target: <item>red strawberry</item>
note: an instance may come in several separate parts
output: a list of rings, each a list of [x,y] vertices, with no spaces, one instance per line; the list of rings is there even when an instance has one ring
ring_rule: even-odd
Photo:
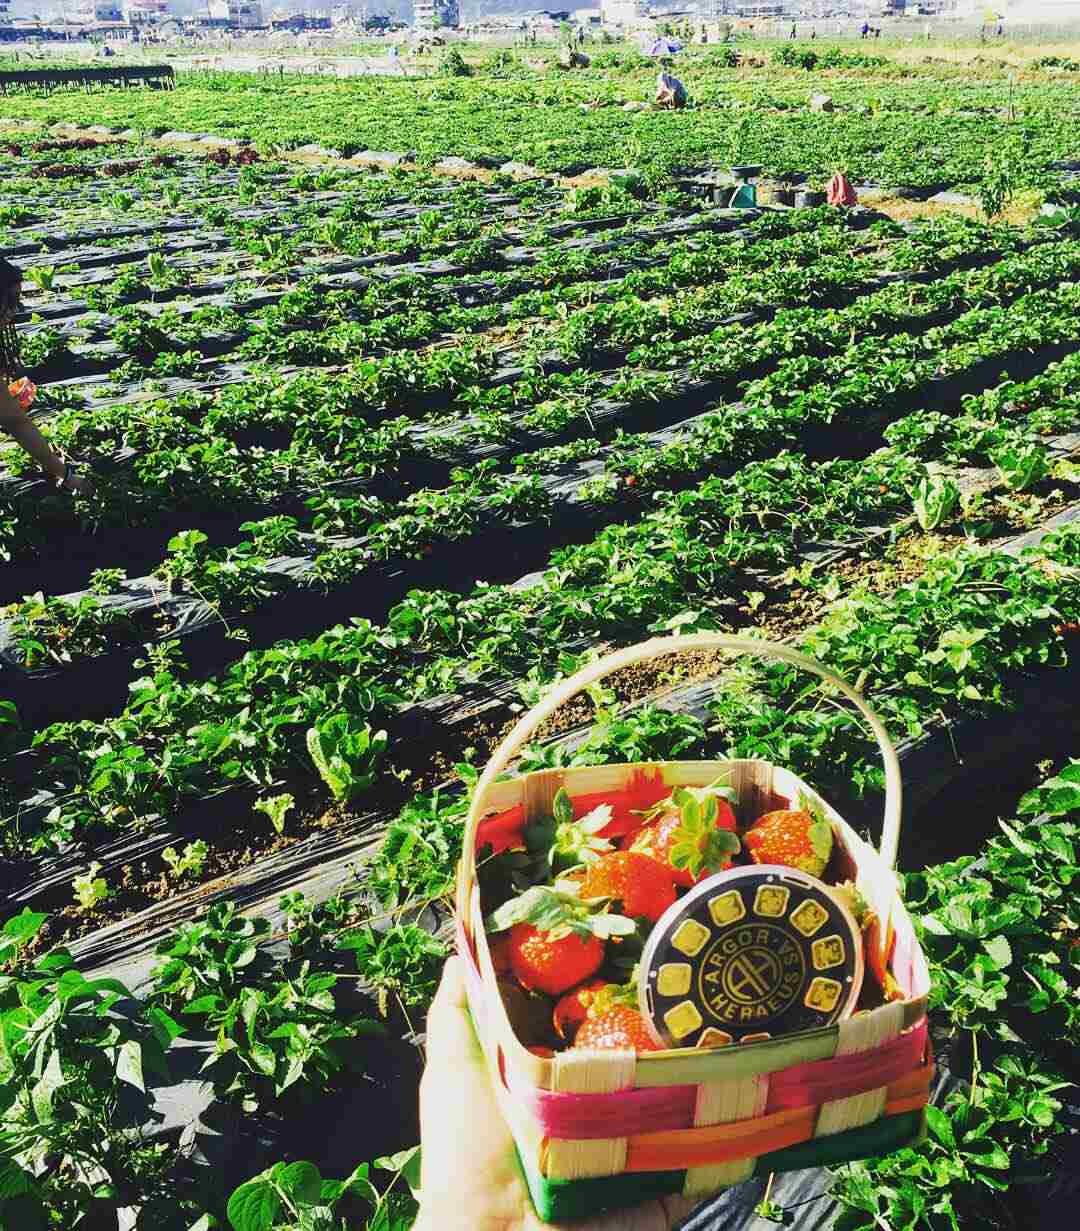
[[[734,856],[741,847],[736,834],[736,819],[729,800],[735,796],[730,788],[714,783],[704,788],[676,788],[669,799],[657,804],[647,815],[650,821],[629,841],[629,849],[647,855],[668,867],[675,884],[689,888],[705,876],[730,867]]]
[[[577,897],[546,886],[537,885],[499,907],[487,921],[487,930],[495,932],[511,929],[508,943],[510,967],[522,986],[557,996],[593,975],[604,960],[604,941],[612,936],[632,934],[636,929],[632,920],[596,909]]]
[[[776,864],[796,868],[818,878],[822,876],[829,862],[833,846],[832,828],[820,809],[803,799],[803,808],[774,811],[759,817],[745,834],[745,843],[754,861],[759,864]]]
[[[638,1010],[625,1005],[618,1005],[588,1017],[578,1031],[573,1044],[574,1049],[587,1048],[604,1050],[627,1049],[642,1052],[662,1050],[649,1034],[642,1016]]]
[[[581,898],[588,900],[606,898],[620,902],[625,915],[656,922],[675,900],[676,893],[671,870],[657,860],[637,851],[614,851],[588,865],[580,885]]]
[[[589,1008],[596,999],[596,994],[612,985],[602,979],[594,979],[567,993],[556,1003],[553,1014],[553,1022],[556,1033],[564,1040],[571,1040],[586,1018]]]
[[[594,974],[604,960],[604,946],[600,938],[592,935],[585,937],[569,931],[562,935],[540,929],[524,922],[512,928],[509,939],[511,969],[523,987],[556,996]]]

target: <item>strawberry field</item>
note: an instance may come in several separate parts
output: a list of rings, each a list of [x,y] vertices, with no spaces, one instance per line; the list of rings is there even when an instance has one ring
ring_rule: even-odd
[[[194,147],[10,129],[0,152],[0,250],[24,269],[23,360],[39,391],[31,415],[55,447],[95,475],[93,496],[56,491],[6,436],[0,439],[0,1229],[189,1230],[410,1226],[424,1015],[451,944],[451,897],[469,788],[500,733],[549,686],[601,651],[672,631],[751,630],[801,647],[860,687],[899,745],[908,795],[900,867],[935,980],[932,1028],[940,1068],[927,1141],[881,1160],[734,1188],[688,1226],[748,1228],[758,1215],[810,1226],[924,1228],[1053,1226],[1074,1190],[1078,1017],[1076,843],[1080,790],[1076,649],[1080,620],[1080,221],[1068,207],[1076,113],[1047,106],[1028,117],[1023,166],[1064,208],[1020,225],[946,212],[903,224],[870,209],[722,209],[665,177],[571,187],[554,176],[304,164],[252,145]],[[785,664],[746,667],[701,654],[622,674],[563,711],[521,758],[521,769],[733,755],[789,766],[871,833],[883,785],[875,747],[855,715]],[[964,116],[934,125],[943,171],[901,151],[879,180],[925,189],[978,183],[986,162]],[[468,140],[448,126],[426,153],[518,157],[565,172],[576,158],[494,140],[480,110]],[[780,105],[764,129],[725,137],[749,153],[784,129],[772,156],[817,173],[836,151],[783,120]],[[594,116],[572,135],[587,163],[616,161]],[[394,113],[362,143],[399,148],[408,124]],[[101,105],[156,108],[197,103],[182,91]],[[12,114],[55,119],[56,100],[18,100]],[[243,124],[250,97],[206,86]],[[869,126],[844,137],[873,173]],[[468,82],[444,81],[454,107],[472,108]],[[193,122],[229,132],[201,97]],[[306,137],[335,143],[314,107]]]

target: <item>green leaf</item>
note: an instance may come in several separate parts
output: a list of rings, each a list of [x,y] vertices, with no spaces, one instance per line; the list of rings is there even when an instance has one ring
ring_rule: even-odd
[[[264,1075],[269,1077],[274,1075],[277,1065],[277,1058],[272,1048],[264,1044],[253,1042],[248,1052],[255,1067]]]
[[[32,1176],[11,1160],[0,1158],[0,1216],[3,1212],[2,1203],[12,1198],[37,1191],[37,1186]]]
[[[376,1168],[401,1174],[414,1194],[419,1190],[420,1184],[421,1162],[421,1146],[417,1145],[390,1155],[375,1159],[373,1164]]]
[[[991,958],[997,969],[1003,969],[1011,964],[1012,958],[1012,949],[1006,937],[998,935],[983,941],[984,948]]]
[[[31,1103],[39,1121],[46,1123],[52,1120],[52,1104],[55,1093],[64,1085],[64,1078],[59,1051],[53,1050],[50,1054],[43,1073],[31,1091]]]
[[[615,936],[627,936],[636,933],[636,926],[632,919],[612,913],[600,913],[590,916],[588,923],[593,934],[601,939],[609,939]]]
[[[2,930],[3,939],[12,941],[20,946],[33,938],[48,919],[48,915],[40,912],[32,912],[27,906],[20,914],[8,919],[4,924]]]
[[[299,1161],[288,1164],[276,1164],[271,1170],[271,1177],[294,1202],[301,1202],[305,1204],[316,1204],[320,1202],[322,1180],[319,1170],[312,1162]]]
[[[574,820],[572,802],[565,788],[560,788],[554,797],[552,810],[555,821],[560,824],[569,824]]]
[[[227,1215],[234,1231],[272,1231],[281,1207],[281,1201],[269,1179],[270,1172],[265,1172],[236,1189],[230,1197],[227,1206]]]
[[[163,1049],[167,1049],[175,1039],[184,1034],[184,1028],[163,1009],[158,1006],[154,1005],[146,1008],[146,1017],[151,1026],[154,1036]]]
[[[828,821],[824,819],[814,821],[809,830],[810,841],[814,851],[818,858],[827,863],[831,857],[833,846],[833,833],[832,828]]]
[[[224,1003],[221,997],[215,994],[209,994],[195,998],[184,1007],[183,1011],[185,1015],[204,1015],[214,1012]]]
[[[133,1086],[141,1091],[145,1092],[143,1074],[141,1045],[134,1039],[123,1042],[119,1049],[116,1066],[116,1075],[119,1080]]]
[[[935,1106],[928,1105],[926,1109],[927,1125],[930,1132],[940,1143],[952,1150],[956,1150],[956,1141],[951,1120],[948,1115]]]
[[[275,832],[281,835],[284,831],[287,814],[295,805],[295,797],[289,793],[284,793],[279,795],[260,799],[253,806],[254,810],[263,812],[270,820]]]
[[[1009,1154],[1000,1143],[984,1139],[980,1141],[966,1144],[967,1153],[975,1158],[979,1167],[987,1167],[1000,1170],[1008,1169],[1010,1163]]]

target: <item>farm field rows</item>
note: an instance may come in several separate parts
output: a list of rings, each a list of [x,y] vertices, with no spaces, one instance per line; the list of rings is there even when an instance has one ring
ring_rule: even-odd
[[[501,52],[478,64],[470,57],[471,76],[447,75],[450,67],[435,65],[435,75],[419,81],[393,78],[329,80],[314,75],[278,79],[254,74],[180,71],[176,92],[131,91],[104,93],[94,101],[93,123],[145,135],[176,131],[255,141],[264,151],[316,144],[351,155],[365,150],[414,154],[426,166],[446,157],[471,159],[486,168],[512,162],[572,176],[593,167],[647,166],[660,174],[675,167],[761,162],[769,178],[800,171],[824,179],[840,166],[857,181],[932,191],[981,183],[990,162],[1007,161],[1021,184],[1044,187],[1054,179],[1053,164],[1080,159],[1075,137],[1080,95],[1075,73],[1030,64],[1019,73],[997,62],[952,66],[930,55],[917,67],[857,50],[781,47],[743,53],[743,64],[734,66],[732,48],[698,49],[680,59],[694,106],[682,114],[639,109],[653,95],[655,64],[623,48],[599,54],[587,71],[568,74]],[[41,124],[84,119],[87,110],[76,94],[5,99],[5,115]],[[809,97],[824,87],[836,108],[822,115],[808,109]]]
[[[20,328],[41,431],[96,475],[91,498],[54,492],[14,446],[0,441],[0,870],[7,922],[0,930],[0,1074],[12,1097],[0,1115],[0,1227],[210,1228],[217,1217],[243,1231],[288,1227],[280,1192],[303,1204],[311,1171],[262,1173],[278,1160],[353,1183],[326,1196],[328,1226],[404,1229],[411,1222],[419,1025],[447,952],[449,907],[468,786],[500,731],[547,687],[598,651],[674,630],[747,629],[796,644],[859,684],[894,736],[913,781],[908,895],[933,960],[943,1084],[925,1145],[822,1179],[851,1225],[1011,1225],[1023,1176],[1052,1172],[1068,1117],[1060,1090],[1076,1076],[1075,848],[1075,640],[1080,612],[1080,224],[1069,211],[1022,226],[947,215],[904,226],[870,210],[720,210],[673,187],[591,186],[289,164],[265,153],[284,134],[266,131],[257,151],[202,155],[129,142],[69,142],[17,133],[0,155],[0,246],[27,274]],[[857,722],[789,669],[675,659],[574,704],[522,758],[521,768],[719,756],[763,756],[811,780],[851,815],[872,818],[882,786],[873,747]],[[995,839],[996,804],[948,832],[919,829],[969,754],[975,764],[1013,756],[1014,799],[1048,757],[1064,765]],[[568,150],[495,145],[472,81],[443,79],[423,85],[448,118],[424,154],[487,152],[569,170]],[[995,84],[974,83],[954,124],[934,113],[944,179],[898,145],[891,185],[975,184],[984,164],[970,127],[995,104]],[[1063,84],[1032,82],[1024,138],[1030,182],[1056,183],[1048,164],[1073,154],[1074,116],[1051,106]],[[824,170],[836,151],[782,107],[803,88],[777,76],[775,117],[725,138],[753,155],[758,141]],[[198,90],[261,116],[262,88],[227,78],[176,92],[197,127],[225,128]],[[605,162],[604,109],[584,115],[572,153]],[[752,1219],[746,1193],[723,1199],[701,1228]],[[100,98],[104,121],[137,122],[108,108],[157,108],[171,98]],[[847,142],[866,141],[855,82],[830,86],[853,109]],[[718,80],[706,103],[727,116],[747,82]],[[392,106],[368,146],[421,127]],[[677,156],[725,155],[705,122]],[[526,102],[537,81],[494,81],[493,97]],[[581,81],[548,83],[552,108],[576,106]],[[800,1171],[769,1198],[800,1202],[809,1182]],[[328,1115],[364,1128],[320,1146]],[[901,105],[900,83],[881,82],[885,112]],[[12,114],[45,116],[45,101],[18,100]],[[651,141],[682,117],[649,116]],[[943,101],[926,88],[916,96],[928,117]],[[457,102],[478,127],[454,133]],[[342,99],[321,82],[328,117]]]

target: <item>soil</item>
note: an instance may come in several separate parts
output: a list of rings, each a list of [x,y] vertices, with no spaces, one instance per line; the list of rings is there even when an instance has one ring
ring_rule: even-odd
[[[983,211],[979,205],[907,200],[887,195],[871,195],[868,191],[863,202],[898,222],[939,218],[957,214],[974,219],[984,220]],[[1016,225],[1027,225],[1038,215],[1042,200],[1041,193],[1026,192],[1018,195],[995,221],[1005,222]]]

